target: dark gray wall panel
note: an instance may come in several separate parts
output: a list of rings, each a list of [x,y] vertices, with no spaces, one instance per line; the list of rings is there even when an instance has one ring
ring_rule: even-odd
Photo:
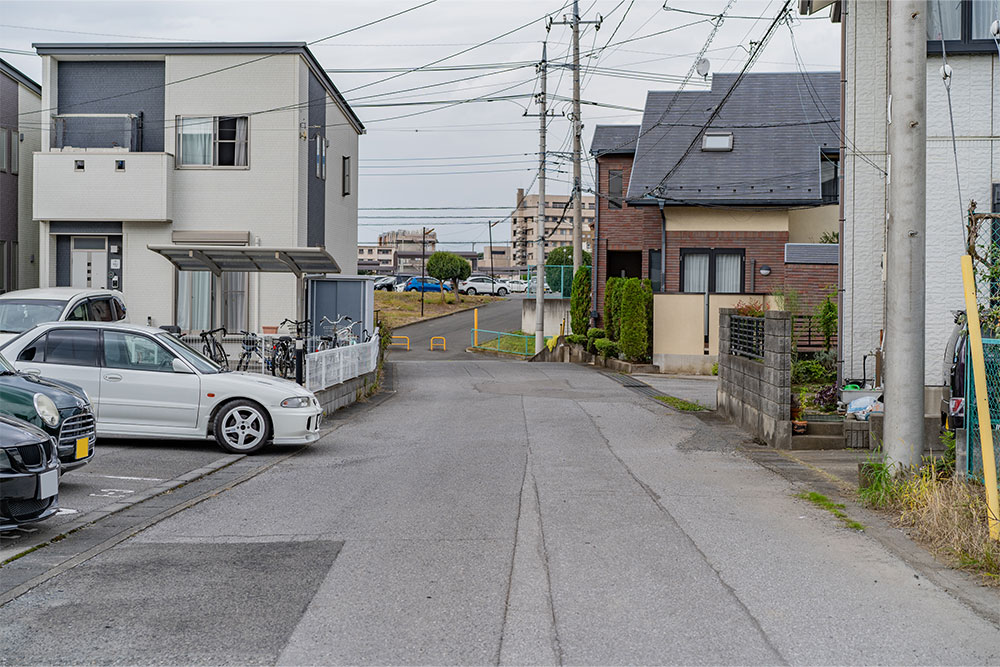
[[[71,282],[71,236],[56,236],[56,286],[70,286]]]
[[[18,213],[17,176],[10,174],[10,147],[9,142],[4,144],[4,148],[7,152],[8,171],[0,173],[0,240],[12,241],[17,239],[17,217]],[[0,73],[0,131],[9,136],[10,141],[18,141],[18,100],[19,86],[14,80]]]
[[[308,176],[307,205],[307,245],[312,247],[325,245],[325,189],[326,181],[316,177],[316,150],[315,137],[325,137],[326,113],[326,90],[315,76],[310,73],[309,84],[309,113],[308,118],[310,142],[310,154]],[[327,174],[329,178],[332,172],[328,155],[327,164]]]
[[[123,62],[67,61],[58,63],[58,99],[59,113],[143,113],[143,150],[154,152],[164,151],[164,62]],[[117,133],[110,133],[102,123],[96,129],[69,131],[63,140],[66,145],[81,146],[106,146]]]
[[[122,234],[122,222],[83,222],[61,221],[54,221],[49,224],[49,232],[52,234]]]

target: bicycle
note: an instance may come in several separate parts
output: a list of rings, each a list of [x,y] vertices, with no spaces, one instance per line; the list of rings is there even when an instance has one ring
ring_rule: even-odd
[[[254,355],[260,358],[261,368],[261,373],[266,373],[271,372],[272,360],[270,357],[265,357],[262,352],[262,342],[259,336],[255,333],[249,332],[244,330],[239,333],[244,336],[241,343],[242,351],[236,366],[236,371],[248,371],[249,367]]]
[[[216,338],[216,334],[220,334],[224,338],[227,334],[225,327],[220,327],[215,329],[204,331],[199,334],[203,342],[203,354],[210,359],[225,369],[229,369],[229,364],[228,357],[220,341]]]
[[[295,369],[295,345],[291,336],[285,334],[277,340],[272,348],[271,364],[270,369],[272,375],[288,379]],[[296,321],[287,318],[280,323],[279,327],[287,325],[295,326],[295,339],[301,339],[308,336],[309,320]]]
[[[345,320],[351,322],[352,318],[348,316],[344,315],[339,317],[336,321],[331,320],[326,316],[323,317],[320,324],[326,334],[321,336],[317,346],[316,351],[320,351],[335,348],[341,345],[342,336],[349,332],[351,326],[338,328],[341,322]]]

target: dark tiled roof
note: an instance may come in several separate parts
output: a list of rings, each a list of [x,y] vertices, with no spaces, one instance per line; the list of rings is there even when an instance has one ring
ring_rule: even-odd
[[[9,63],[0,57],[0,71],[28,88],[38,95],[41,96],[41,86],[14,67]]]
[[[603,154],[633,154],[635,150],[635,141],[640,129],[640,125],[596,125],[590,148],[591,154],[598,157]]]
[[[784,263],[795,264],[839,264],[839,244],[833,243],[786,243]]]
[[[749,73],[736,88],[708,130],[733,133],[733,151],[702,152],[700,137],[682,164],[665,182],[661,183],[699,133],[738,75],[715,74],[711,91],[680,92],[673,106],[667,110],[675,91],[649,91],[628,190],[628,200],[664,198],[668,204],[808,205],[821,203],[820,168],[820,149],[836,151],[839,146],[839,74],[835,72],[815,73]]]

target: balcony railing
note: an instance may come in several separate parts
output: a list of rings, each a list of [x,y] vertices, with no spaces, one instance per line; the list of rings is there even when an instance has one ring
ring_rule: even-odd
[[[111,149],[118,148],[133,152],[142,152],[142,116],[134,114],[61,114],[52,116],[52,127],[50,149],[92,148]]]

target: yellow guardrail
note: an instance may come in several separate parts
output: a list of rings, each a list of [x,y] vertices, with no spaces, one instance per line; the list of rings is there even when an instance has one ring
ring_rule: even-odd
[[[433,351],[435,348],[435,344],[440,345],[442,350],[446,351],[446,338],[442,336],[435,336],[431,337],[430,344],[430,349]],[[435,343],[439,340],[440,342]]]
[[[401,345],[405,344],[407,352],[410,348],[410,339],[408,336],[398,335],[393,335],[391,345]],[[395,339],[403,339],[399,341]]]

